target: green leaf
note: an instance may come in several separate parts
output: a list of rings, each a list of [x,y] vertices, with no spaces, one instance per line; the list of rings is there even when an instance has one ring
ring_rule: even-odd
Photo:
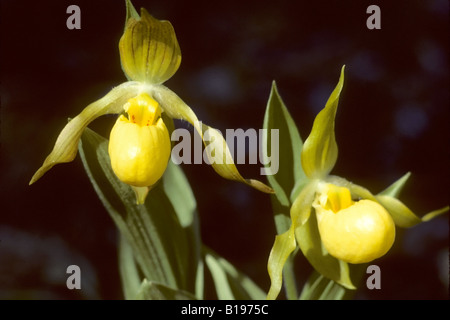
[[[288,232],[291,224],[290,213],[291,200],[292,202],[307,182],[301,164],[300,156],[303,143],[296,125],[278,92],[275,81],[274,80],[267,104],[263,125],[264,133],[262,141],[264,149],[263,155],[266,168],[275,167],[276,172],[267,175],[267,179],[275,194],[271,195],[271,199],[277,234],[273,248],[269,257],[268,269],[272,284],[268,295],[268,299],[275,299],[281,288],[283,277],[287,298],[294,299],[298,296],[293,265],[295,242],[293,228]]]
[[[195,292],[198,298],[202,298],[203,294],[203,262],[201,250],[202,244],[200,234],[200,227],[196,200],[188,181],[180,166],[176,165],[170,161],[162,180],[162,187],[170,202],[186,235],[186,245],[189,247],[186,264],[186,283],[185,287]]]
[[[311,214],[307,222],[303,224],[296,229],[296,238],[300,248],[307,259],[313,267],[313,268],[326,277],[349,289],[356,289],[350,277],[349,265],[346,263],[331,256],[326,250],[321,241],[315,214]]]
[[[156,282],[172,288],[194,292],[200,256],[199,251],[199,236],[195,234],[199,228],[195,224],[196,219],[188,215],[196,215],[191,194],[175,197],[166,193],[170,185],[179,183],[190,191],[177,167],[170,163],[167,170],[161,181],[151,190],[144,205],[136,204],[135,195],[131,187],[119,181],[111,169],[108,151],[108,141],[91,130],[85,129],[80,146],[80,154],[87,173],[99,197],[120,231],[132,248],[136,259],[145,278],[152,282]],[[179,216],[176,210],[180,211],[180,201],[185,201],[188,205]]]
[[[141,283],[138,267],[136,263],[132,249],[123,235],[120,235],[119,244],[119,270],[121,278],[123,291],[124,291],[124,297],[128,300],[137,298],[136,296],[140,289]]]
[[[137,300],[195,300],[196,297],[187,291],[174,289],[162,284],[157,283],[144,279],[142,283],[139,291],[136,297]]]
[[[268,155],[277,156],[277,164],[278,171],[274,174],[266,175],[270,185],[274,190],[276,197],[280,205],[289,208],[291,202],[290,199],[291,192],[298,181],[304,181],[306,177],[302,169],[300,156],[303,144],[296,125],[278,92],[275,81],[273,83],[264,118],[263,129],[267,132],[263,136],[263,145],[265,149],[264,156],[264,163],[267,163],[266,167],[270,167],[269,158]],[[272,132],[279,134],[277,139],[273,139]],[[289,215],[289,209],[285,212]]]
[[[117,114],[123,112],[123,106],[127,101],[138,93],[139,88],[139,84],[135,82],[126,82],[114,88],[106,95],[102,98],[90,104],[79,114],[69,122],[59,134],[52,152],[48,155],[43,164],[37,171],[32,178],[29,184],[31,185],[39,179],[56,164],[69,162],[73,160],[77,153],[78,143],[84,129],[94,120],[102,115],[111,114]]]
[[[344,82],[344,72],[345,66],[342,66],[339,82],[329,98],[323,110],[315,118],[311,132],[303,146],[301,157],[303,169],[306,175],[310,178],[322,178],[329,174],[333,168],[337,160],[338,154],[338,149],[335,137],[335,118],[340,96]]]
[[[301,300],[342,300],[348,298],[355,291],[350,291],[338,284],[336,282],[325,277],[321,274],[316,271],[314,271],[308,279],[304,286],[301,294],[299,298]]]
[[[220,300],[260,300],[265,299],[265,293],[248,277],[239,271],[231,264],[226,260],[218,255],[208,248],[204,248],[204,253],[206,265],[212,276],[215,286],[217,295]]]

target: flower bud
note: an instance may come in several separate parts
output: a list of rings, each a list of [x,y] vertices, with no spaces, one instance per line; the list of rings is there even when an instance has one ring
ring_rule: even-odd
[[[369,262],[386,254],[393,244],[395,237],[395,224],[389,213],[379,203],[369,200],[352,201],[349,189],[329,184],[323,184],[313,204],[316,211],[319,231],[323,245],[327,250],[329,254],[343,261],[355,264]]]
[[[128,116],[120,115],[110,133],[109,149],[109,153],[111,160],[112,169],[120,180],[130,185],[138,187],[144,187],[153,185],[161,178],[167,166],[171,150],[171,144],[167,128],[161,117],[161,110],[158,103],[145,93],[131,99],[125,104],[124,109]]]

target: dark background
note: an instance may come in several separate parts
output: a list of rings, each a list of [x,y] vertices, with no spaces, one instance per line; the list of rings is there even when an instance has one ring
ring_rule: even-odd
[[[341,65],[346,64],[346,79],[336,121],[339,158],[333,173],[365,186],[376,194],[409,170],[413,174],[401,197],[419,216],[448,204],[449,176],[448,40],[449,5],[447,0],[379,2],[347,1],[135,1],[135,8],[143,6],[156,18],[170,20],[176,31],[183,57],[180,69],[166,84],[192,107],[202,121],[225,132],[226,128],[261,128],[272,80],[276,80],[280,93],[305,139],[310,131],[314,117],[323,106],[337,82]],[[27,183],[50,151],[67,118],[75,116],[89,103],[101,97],[125,79],[120,67],[118,45],[125,21],[125,1],[25,1],[1,0],[1,41],[0,178],[1,194],[0,233],[0,299],[117,299],[122,297],[117,269],[116,230],[90,184],[78,157],[73,163],[56,166],[30,188]],[[275,233],[269,197],[244,185],[222,179],[207,165],[182,165],[197,198],[203,241],[251,277],[266,291],[269,286],[266,264]],[[448,299],[448,215],[407,230],[398,229],[396,243],[388,255],[377,261],[382,273],[382,289],[371,291],[362,287],[355,297],[359,299]],[[82,291],[70,291],[65,287],[67,265],[78,264],[82,271]],[[68,30],[66,9],[71,3],[81,7],[81,30]],[[381,30],[368,30],[366,9],[372,3],[381,7]],[[91,127],[106,136],[115,121],[112,116],[94,121]],[[243,176],[265,180],[259,174],[260,165],[240,165]],[[298,256],[297,267],[299,286],[303,284],[311,268]]]

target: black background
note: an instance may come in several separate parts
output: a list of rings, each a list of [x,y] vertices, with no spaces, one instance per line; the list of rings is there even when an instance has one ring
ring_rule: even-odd
[[[202,121],[225,132],[225,128],[261,128],[272,79],[276,80],[280,93],[298,126],[303,140],[308,136],[315,115],[324,105],[338,79],[341,66],[346,64],[346,79],[336,121],[336,135],[339,148],[339,158],[333,173],[365,186],[376,194],[409,170],[413,174],[401,197],[419,216],[448,204],[449,176],[448,39],[449,1],[301,1],[135,1],[135,8],[143,6],[156,18],[170,20],[175,28],[183,57],[180,69],[166,84],[191,106]],[[75,116],[89,103],[101,97],[125,79],[120,67],[118,42],[124,27],[125,1],[23,1],[1,0],[1,66],[0,153],[1,204],[0,223],[0,299],[122,299],[117,268],[116,230],[85,175],[79,157],[73,163],[56,166],[35,184],[29,187],[28,182],[51,149],[67,118]],[[265,264],[275,235],[269,197],[241,184],[222,179],[207,165],[182,165],[197,198],[203,241],[251,277],[265,290],[270,286]],[[382,270],[382,289],[371,291],[361,286],[356,299],[448,299],[448,214],[428,223],[406,230],[398,229],[396,244],[388,255],[376,262]],[[65,287],[67,265],[78,264],[82,271],[82,291],[70,291]],[[81,7],[81,30],[68,30],[66,9],[71,3]],[[381,7],[381,30],[368,30],[366,9],[372,3]],[[94,121],[91,127],[106,136],[115,121],[112,116]],[[242,165],[238,168],[245,177],[263,179],[259,174],[260,165]],[[298,256],[297,271],[300,287],[312,269]]]

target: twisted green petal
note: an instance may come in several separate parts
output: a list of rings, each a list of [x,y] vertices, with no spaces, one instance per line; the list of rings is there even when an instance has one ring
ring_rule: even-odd
[[[217,173],[224,178],[244,183],[260,191],[267,193],[274,193],[273,189],[258,180],[252,179],[247,179],[243,178],[237,169],[225,140],[219,131],[207,125],[201,123],[190,107],[172,91],[163,85],[150,85],[145,88],[153,98],[160,103],[161,107],[168,116],[174,119],[179,119],[187,121],[192,124],[201,137],[207,150],[210,143],[214,143],[214,149],[215,153],[213,157],[210,152],[207,152],[209,162]]]
[[[106,95],[102,98],[90,104],[78,115],[69,122],[59,134],[52,152],[48,155],[43,164],[36,172],[33,176],[29,184],[31,185],[44,175],[49,170],[56,164],[69,162],[73,160],[77,154],[78,142],[84,130],[92,121],[101,116],[107,114],[116,114],[122,112],[123,106],[127,101],[138,93],[140,84],[134,82],[126,82],[113,89]]]
[[[377,195],[376,198],[380,204],[384,206],[391,215],[395,223],[398,227],[407,228],[412,227],[422,222],[428,221],[435,217],[448,211],[449,211],[449,206],[433,211],[427,214],[420,218],[416,215],[402,202],[396,198],[386,195]]]

